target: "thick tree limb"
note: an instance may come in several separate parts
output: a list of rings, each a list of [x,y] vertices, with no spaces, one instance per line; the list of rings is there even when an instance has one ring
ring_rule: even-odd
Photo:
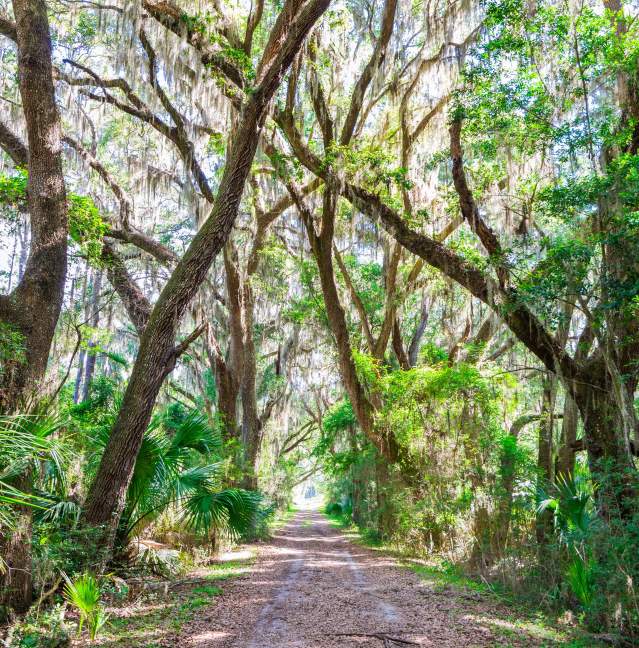
[[[152,308],[150,303],[135,281],[130,276],[120,256],[116,253],[108,242],[104,241],[102,248],[102,259],[106,267],[108,279],[120,298],[129,318],[140,336],[143,334],[149,319]]]
[[[16,24],[12,21],[4,16],[0,16],[0,34],[6,37],[15,43],[17,40],[17,35]]]
[[[340,136],[340,145],[349,145],[359,117],[366,92],[376,72],[384,61],[388,44],[392,35],[397,4],[397,0],[386,0],[383,13],[380,33],[372,55],[365,67],[352,93],[349,108]]]
[[[16,166],[26,167],[28,165],[29,155],[27,147],[21,139],[16,135],[2,122],[0,122],[0,146],[10,157]]]
[[[350,294],[352,302],[356,309],[366,338],[370,353],[373,353],[375,349],[375,342],[370,327],[367,313],[359,295],[352,282],[349,274],[337,246],[333,243],[333,253]]]
[[[210,42],[206,36],[182,19],[182,10],[172,3],[159,0],[143,0],[142,7],[161,24],[181,38],[185,38],[187,42],[200,51],[202,55],[202,63],[206,66],[211,66],[219,70],[239,88],[243,89],[245,84],[242,72]],[[237,104],[238,98],[233,99]]]
[[[503,264],[503,250],[497,236],[482,218],[467,181],[464,169],[461,142],[461,120],[455,118],[450,128],[450,138],[451,144],[450,149],[452,161],[452,173],[455,188],[459,198],[461,212],[471,228],[478,236],[484,248],[496,264],[496,269],[502,288],[507,284],[508,274]]]

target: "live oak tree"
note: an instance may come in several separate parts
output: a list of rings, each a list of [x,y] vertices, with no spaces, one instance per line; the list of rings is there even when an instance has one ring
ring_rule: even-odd
[[[227,155],[227,161],[211,213],[194,238],[172,273],[154,306],[140,340],[140,347],[119,414],[102,459],[98,472],[85,501],[84,518],[88,524],[107,526],[111,540],[124,504],[124,500],[144,431],[148,425],[155,400],[165,377],[173,369],[176,359],[202,331],[197,329],[183,342],[175,346],[177,327],[184,312],[206,275],[211,263],[226,242],[233,225],[270,101],[285,71],[291,63],[308,31],[328,5],[327,0],[312,0],[304,6],[292,1],[285,5],[273,28],[260,63],[250,96],[242,108]]]
[[[15,23],[3,23],[1,31],[16,43],[20,92],[27,136],[26,144],[5,124],[0,125],[0,144],[15,164],[28,170],[26,193],[31,235],[28,255],[22,279],[9,295],[0,295],[0,324],[6,336],[14,339],[13,352],[4,362],[0,376],[0,410],[4,413],[27,412],[38,407],[52,341],[62,305],[67,265],[67,244],[68,222],[65,182],[62,170],[60,118],[55,100],[51,56],[51,40],[45,1],[26,0],[13,3]],[[30,606],[32,593],[30,538],[31,534],[31,510],[27,505],[18,508],[16,529],[8,537],[0,534],[0,542],[7,565],[3,575],[1,603],[9,602],[16,610],[23,611]],[[16,479],[16,487],[30,492],[32,479],[31,466],[27,466],[24,473]]]
[[[106,529],[105,555],[127,501],[143,437],[154,431],[154,413],[197,411],[222,435],[225,484],[261,490],[282,505],[301,481],[322,474],[330,498],[362,526],[429,552],[445,551],[489,579],[508,564],[519,584],[532,580],[588,617],[627,631],[633,617],[633,521],[636,513],[637,257],[637,29],[633,6],[610,3],[561,6],[551,2],[417,3],[398,1],[339,3],[318,2],[253,3],[247,15],[232,3],[214,3],[207,11],[190,2],[83,3],[62,0],[48,6],[55,46],[47,80],[36,88],[63,108],[55,179],[68,189],[40,223],[30,187],[40,176],[34,171],[28,100],[12,86],[21,41],[8,6],[0,24],[3,44],[0,137],[5,165],[0,173],[1,235],[10,253],[0,269],[8,297],[0,299],[3,321],[0,339],[4,412],[42,400],[82,422],[77,449],[81,478],[73,473],[72,502],[82,504],[81,527]],[[19,296],[30,286],[39,236],[56,232],[42,278],[57,288],[38,293],[44,317],[25,319]],[[90,442],[96,431],[88,410],[115,424],[99,430],[106,445],[96,474]],[[596,603],[581,600],[572,580],[579,567]],[[564,517],[571,503],[584,511],[577,534]],[[30,341],[30,327],[47,335]]]

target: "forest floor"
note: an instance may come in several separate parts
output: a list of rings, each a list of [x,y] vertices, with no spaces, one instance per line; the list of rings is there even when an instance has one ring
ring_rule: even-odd
[[[456,584],[444,583],[426,572],[417,572],[400,565],[394,558],[355,543],[318,512],[299,511],[267,541],[254,546],[229,563],[196,573],[186,586],[171,589],[170,593],[146,599],[136,609],[112,615],[109,629],[100,642],[102,646],[129,646],[199,648],[351,648],[359,647],[388,648],[419,646],[466,648],[497,646],[570,646],[574,648],[599,645],[591,639],[577,638],[566,629],[558,629],[501,602],[494,597]]]

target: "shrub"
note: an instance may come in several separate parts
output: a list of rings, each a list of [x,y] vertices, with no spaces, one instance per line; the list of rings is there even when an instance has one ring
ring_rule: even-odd
[[[64,620],[64,605],[57,605],[45,613],[38,614],[35,610],[30,611],[23,619],[10,628],[5,644],[9,648],[65,648],[70,645],[70,634]]]
[[[77,610],[79,614],[78,631],[78,637],[81,633],[84,622],[86,621],[91,640],[95,639],[99,631],[104,625],[108,617],[105,613],[100,602],[100,587],[96,578],[92,575],[86,572],[73,581],[63,574],[66,582],[64,589],[64,597],[67,602]]]

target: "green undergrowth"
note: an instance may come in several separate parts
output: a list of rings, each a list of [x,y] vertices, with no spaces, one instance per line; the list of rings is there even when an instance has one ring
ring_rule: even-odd
[[[166,645],[205,608],[211,605],[218,596],[222,594],[224,587],[223,582],[240,576],[250,570],[254,557],[251,553],[249,558],[218,563],[199,569],[188,579],[169,584],[167,592],[144,591],[136,597],[132,597],[118,606],[114,606],[109,609],[110,617],[99,642],[100,646],[141,646],[148,648]]]
[[[224,560],[196,570],[188,578],[169,585],[168,592],[145,592],[109,609],[110,619],[102,634],[99,646],[138,646],[149,648],[164,646],[173,639],[224,591],[226,581],[237,578],[250,571],[255,560],[255,551],[249,551],[247,555],[238,559]],[[291,508],[277,513],[269,523],[269,535],[277,531],[289,522],[296,513],[296,509]]]
[[[569,626],[533,607],[522,598],[505,587],[470,577],[463,572],[460,566],[438,557],[432,557],[427,560],[418,559],[403,547],[383,542],[375,530],[358,528],[352,521],[348,514],[340,512],[324,513],[330,524],[344,533],[351,542],[397,559],[399,565],[417,574],[427,588],[439,593],[446,592],[455,593],[469,601],[467,615],[477,620],[505,639],[512,638],[519,646],[523,635],[540,642],[543,647],[564,646],[571,648],[597,648],[609,645],[573,626]],[[482,602],[500,605],[499,614],[493,606],[483,613],[476,609]],[[506,643],[502,646],[516,645]]]

